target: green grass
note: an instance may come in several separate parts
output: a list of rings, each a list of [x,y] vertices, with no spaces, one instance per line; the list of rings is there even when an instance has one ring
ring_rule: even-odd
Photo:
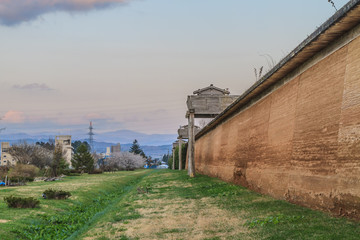
[[[89,175],[85,174],[81,176],[64,178],[64,180],[55,182],[38,182],[30,183],[26,186],[7,188],[0,188],[0,220],[9,220],[5,223],[0,221],[0,239],[15,239],[19,237],[19,233],[29,231],[29,226],[40,224],[43,220],[53,223],[58,216],[69,215],[73,214],[74,208],[82,206],[95,206],[93,201],[102,201],[108,195],[114,197],[113,193],[117,191],[119,196],[125,188],[133,185],[136,180],[149,173],[149,171],[143,171],[109,173],[98,175]],[[27,197],[31,196],[40,200],[40,207],[33,209],[14,209],[8,208],[2,198],[11,195]],[[50,187],[71,192],[72,196],[66,200],[54,200],[42,199],[42,192]],[[87,217],[90,219],[102,209],[101,203],[95,211],[89,212]],[[70,233],[76,229],[67,229]]]
[[[360,223],[341,218],[332,217],[325,213],[308,209],[253,192],[241,187],[226,183],[217,179],[199,175],[191,180],[184,171],[176,171],[166,170],[154,171],[142,170],[133,172],[121,172],[98,175],[85,175],[78,177],[68,177],[64,181],[45,183],[32,183],[27,186],[12,188],[0,188],[0,220],[11,220],[6,223],[0,223],[0,239],[16,239],[19,235],[15,232],[29,231],[29,226],[35,226],[43,224],[44,219],[59,225],[61,230],[67,229],[68,233],[62,236],[69,239],[81,239],[89,237],[96,239],[187,239],[193,238],[202,239],[359,239],[360,233]],[[1,197],[12,195],[37,197],[41,201],[40,208],[34,209],[8,209]],[[72,196],[66,200],[41,200],[41,192],[49,187],[56,188],[71,192]],[[72,229],[61,226],[64,216],[74,216],[85,212],[85,220]],[[76,212],[77,207],[80,211]]]
[[[146,204],[139,204],[138,200],[145,201],[168,200],[170,204],[174,200],[184,199],[182,201],[195,201],[196,205],[191,211],[196,212],[211,206],[201,201],[204,200],[232,215],[242,218],[242,226],[249,231],[236,233],[236,227],[230,225],[225,221],[220,223],[211,230],[204,230],[204,239],[359,239],[360,233],[360,223],[341,218],[336,218],[322,212],[312,210],[250,191],[240,186],[233,185],[210,177],[200,175],[193,179],[188,178],[185,171],[177,171],[166,170],[155,172],[141,181],[138,186],[150,188],[149,194],[140,194],[135,191],[130,192],[116,208],[101,220],[104,222],[111,222],[112,215],[121,216],[128,211],[136,212],[136,209],[148,209],[155,208],[151,219],[155,219],[157,214],[159,217],[163,207]],[[175,228],[166,228],[166,219],[164,219],[164,227],[157,229],[149,235],[135,235],[135,238],[167,239],[171,237],[177,239],[186,239],[191,236],[186,234],[198,231],[190,228],[186,229],[182,225]],[[179,205],[174,214],[186,214]],[[101,235],[102,227],[98,225],[97,233]],[[135,219],[148,217],[137,214]],[[116,239],[116,235],[110,235],[108,239]],[[127,224],[136,224],[131,218]],[[92,236],[91,232],[82,236]],[[168,186],[167,182],[177,183]],[[190,184],[192,187],[183,187]],[[165,183],[162,185],[158,182]]]

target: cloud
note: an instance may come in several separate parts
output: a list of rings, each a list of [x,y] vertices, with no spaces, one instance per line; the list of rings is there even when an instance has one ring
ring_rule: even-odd
[[[45,84],[33,83],[30,84],[22,85],[13,85],[13,88],[17,89],[26,90],[38,90],[49,91],[54,90]]]
[[[2,119],[4,122],[13,123],[22,123],[26,120],[25,119],[23,112],[15,111],[11,110],[7,112]]]
[[[89,113],[85,115],[84,119],[89,120],[87,121],[94,120],[102,120],[106,119],[104,120],[109,119],[110,121],[111,117],[110,119],[106,114],[100,113],[96,113],[92,112],[94,113]]]
[[[97,9],[101,9],[109,7],[118,4],[122,4],[126,3],[131,0],[0,0],[0,24],[6,25],[10,26],[18,24],[25,21],[29,21],[37,19],[40,15],[45,14],[51,12],[61,11],[74,12],[83,12]]]

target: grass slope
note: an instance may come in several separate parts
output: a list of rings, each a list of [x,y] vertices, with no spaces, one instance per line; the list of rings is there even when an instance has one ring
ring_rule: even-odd
[[[70,191],[73,195],[70,199],[62,201],[48,200],[41,199],[41,207],[36,209],[8,209],[4,202],[0,200],[0,239],[15,239],[20,236],[13,231],[32,234],[28,225],[35,226],[32,230],[37,234],[44,229],[44,219],[48,221],[51,227],[56,226],[57,231],[51,230],[57,237],[49,235],[32,235],[34,239],[84,239],[88,240],[125,239],[277,239],[359,239],[360,233],[360,223],[350,221],[346,219],[334,218],[324,213],[311,210],[255,193],[239,186],[232,185],[206,176],[198,176],[193,179],[188,178],[185,171],[159,170],[143,170],[132,172],[121,172],[98,175],[84,175],[80,177],[68,177],[64,181],[45,183],[32,183],[25,187],[7,188],[0,188],[0,198],[13,194],[40,198],[42,191],[50,187]],[[77,216],[83,220],[72,225],[67,222]],[[36,228],[39,223],[43,228]]]
[[[78,218],[85,216],[90,219],[102,209],[101,204],[97,204],[97,208],[93,209],[95,205],[94,201],[103,201],[112,196],[111,194],[118,191],[121,196],[123,191],[126,192],[126,187],[134,185],[135,181],[151,172],[142,170],[143,171],[109,173],[98,175],[89,175],[85,174],[79,177],[66,177],[63,181],[49,182],[37,182],[31,183],[26,186],[6,188],[0,188],[0,239],[15,239],[19,236],[19,232],[23,233],[29,230],[29,226],[40,223],[45,216],[49,216],[48,220],[54,221],[59,220],[61,216],[68,214],[70,218],[74,218],[74,208],[84,208],[88,205],[93,207],[92,211],[88,211],[83,215]],[[30,209],[14,209],[8,208],[2,198],[10,195],[29,197],[34,197],[40,200],[40,208]],[[72,196],[66,200],[47,200],[41,198],[42,192],[50,187],[56,189],[60,189],[71,192]],[[66,229],[70,234],[82,226],[78,225],[76,229]],[[53,222],[49,222],[49,225],[54,225]],[[20,238],[25,238],[24,235],[20,235]],[[80,213],[85,209],[79,209]]]
[[[88,232],[83,233],[80,238],[88,240],[95,239],[99,240],[114,239],[229,239],[359,239],[360,233],[360,223],[353,222],[346,219],[335,218],[321,212],[315,211],[255,193],[241,187],[233,185],[205,176],[200,176],[191,180],[184,171],[161,170],[157,171],[146,177],[131,191],[116,204],[91,227]]]

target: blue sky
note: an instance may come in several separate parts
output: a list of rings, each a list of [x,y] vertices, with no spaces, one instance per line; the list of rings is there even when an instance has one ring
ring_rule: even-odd
[[[67,4],[49,5],[50,0],[33,0],[34,6],[21,6],[22,0],[1,0],[0,5],[0,42],[1,46],[0,63],[0,116],[4,116],[0,123],[0,127],[7,127],[7,132],[29,132],[54,131],[66,134],[77,129],[86,129],[90,120],[94,120],[94,127],[99,131],[126,129],[149,133],[175,133],[179,125],[185,124],[186,97],[195,90],[213,84],[222,88],[229,88],[232,94],[241,94],[255,82],[254,69],[263,66],[268,71],[266,55],[270,56],[277,62],[295,47],[336,11],[327,0],[311,0],[294,1],[276,0],[272,1],[206,0],[94,0],[90,1],[76,0],[54,1]],[[334,1],[338,9],[348,1]]]

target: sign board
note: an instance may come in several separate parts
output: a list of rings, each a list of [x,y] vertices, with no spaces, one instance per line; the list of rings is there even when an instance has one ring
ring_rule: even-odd
[[[240,96],[237,95],[192,95],[187,97],[187,106],[189,110],[194,110],[195,114],[195,118],[213,118],[215,117],[223,111]]]

